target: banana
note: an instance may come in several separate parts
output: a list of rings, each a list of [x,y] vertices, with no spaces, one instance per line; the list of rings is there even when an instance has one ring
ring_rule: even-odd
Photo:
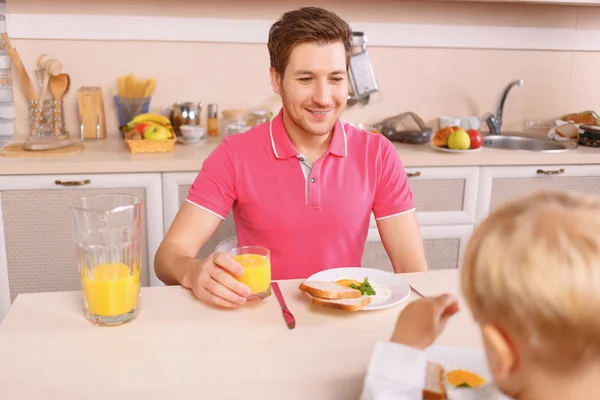
[[[150,113],[146,113],[135,116],[127,125],[134,125],[138,123],[147,122],[147,123],[152,122],[162,125],[167,127],[171,125],[170,119],[160,114]]]

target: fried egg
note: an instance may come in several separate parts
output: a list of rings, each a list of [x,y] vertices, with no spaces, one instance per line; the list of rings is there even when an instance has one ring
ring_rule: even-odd
[[[372,288],[375,290],[376,294],[371,296],[370,297],[374,300],[384,300],[388,298],[390,298],[392,293],[390,287],[389,289],[386,285],[380,284],[378,284],[370,282]]]
[[[333,280],[335,281],[335,282],[343,286],[348,287],[352,284],[359,286],[361,285],[361,281],[355,279],[344,277],[340,277]]]
[[[472,388],[476,388],[486,383],[486,380],[480,376],[470,371],[457,369],[450,371],[446,374],[446,378],[451,385],[458,387],[465,384]]]
[[[368,296],[373,300],[384,300],[391,297],[391,289],[385,285],[376,283],[369,278],[369,283],[374,290],[376,294]],[[333,281],[341,285],[348,287],[353,284],[360,287],[364,279],[365,278],[351,277],[336,277]]]

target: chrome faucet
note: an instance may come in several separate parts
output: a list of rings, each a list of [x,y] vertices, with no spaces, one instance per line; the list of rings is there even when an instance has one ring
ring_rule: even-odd
[[[489,113],[484,117],[485,121],[489,128],[489,135],[501,135],[501,129],[503,113],[503,110],[507,95],[513,86],[523,86],[524,82],[523,80],[514,80],[507,85],[503,92],[499,106],[497,110],[496,115]]]

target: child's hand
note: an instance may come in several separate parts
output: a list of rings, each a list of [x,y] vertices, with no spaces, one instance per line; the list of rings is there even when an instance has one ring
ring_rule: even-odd
[[[459,310],[457,301],[454,296],[446,294],[436,297],[429,297],[420,299],[409,304],[400,314],[398,318],[395,330],[390,341],[420,349],[424,349],[431,345],[443,330],[448,319]]]

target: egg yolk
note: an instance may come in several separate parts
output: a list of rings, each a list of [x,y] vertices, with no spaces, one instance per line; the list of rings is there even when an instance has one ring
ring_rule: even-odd
[[[339,284],[348,287],[350,287],[351,284],[355,284],[357,286],[361,286],[361,283],[357,281],[350,279],[342,279],[335,282]]]
[[[461,385],[466,384],[473,388],[479,387],[485,383],[485,379],[476,374],[466,370],[454,370],[447,373],[447,379],[449,383],[456,387]]]

